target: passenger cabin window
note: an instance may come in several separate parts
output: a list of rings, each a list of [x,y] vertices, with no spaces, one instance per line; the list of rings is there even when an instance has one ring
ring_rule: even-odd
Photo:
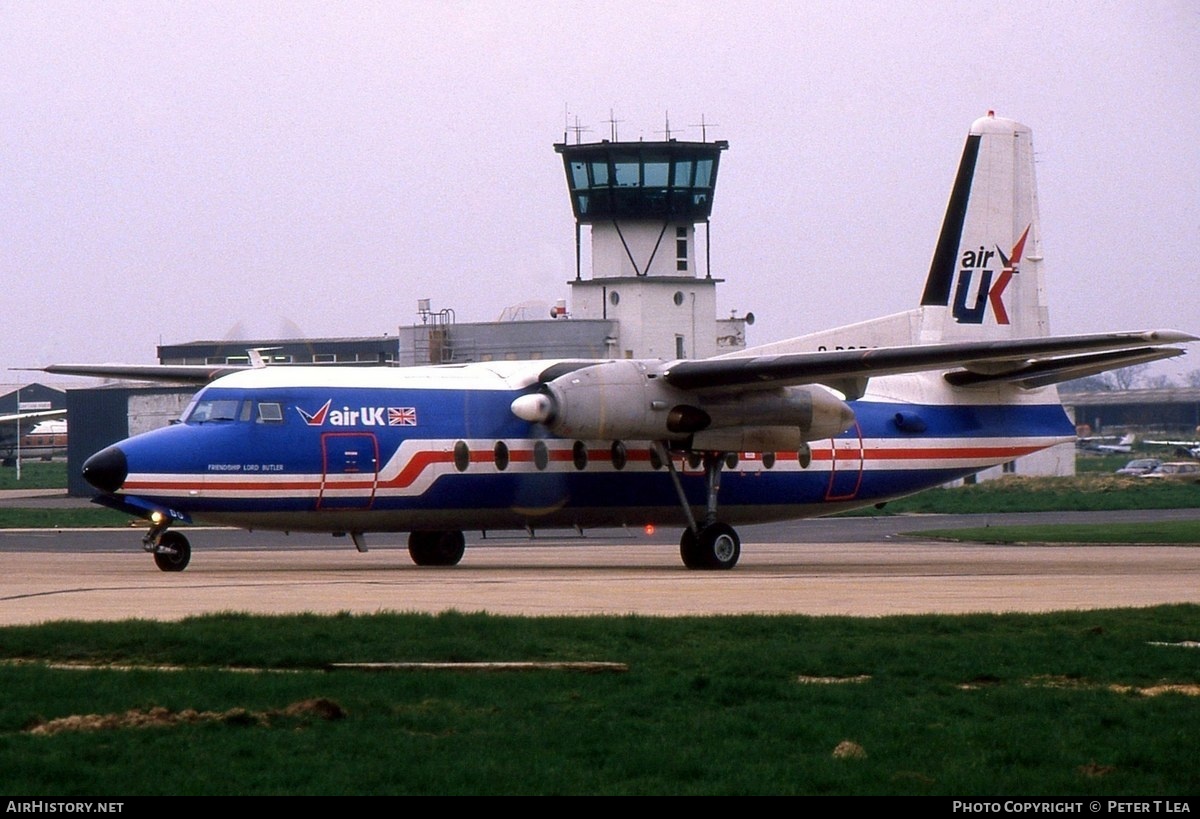
[[[613,467],[617,470],[622,470],[625,466],[627,462],[627,451],[625,445],[620,441],[614,441],[611,448],[611,460]]]
[[[454,445],[453,456],[455,467],[459,472],[466,471],[470,465],[470,452],[468,444],[464,441],[460,440]]]
[[[283,421],[283,417],[281,405],[275,402],[260,402],[258,405],[258,423],[279,423]]]

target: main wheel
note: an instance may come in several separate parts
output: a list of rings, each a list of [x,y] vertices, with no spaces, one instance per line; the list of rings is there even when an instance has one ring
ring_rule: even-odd
[[[453,530],[444,531],[415,531],[410,533],[408,546],[411,558],[418,566],[456,566],[462,559],[465,549],[465,537],[461,531]]]
[[[733,527],[722,523],[715,523],[702,530],[699,536],[700,550],[703,555],[707,568],[711,569],[724,570],[732,569],[737,563],[740,556],[740,539]]]
[[[731,526],[721,523],[716,523],[702,529],[697,536],[690,528],[685,530],[681,538],[680,553],[684,564],[687,568],[708,570],[733,568],[738,561],[740,554],[740,538]]]
[[[179,532],[166,532],[159,537],[158,546],[153,555],[155,563],[160,570],[166,572],[179,572],[184,570],[189,563],[191,550],[189,540]]]

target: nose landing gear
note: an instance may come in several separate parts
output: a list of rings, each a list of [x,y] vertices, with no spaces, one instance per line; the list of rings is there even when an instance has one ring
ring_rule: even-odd
[[[166,531],[171,519],[154,522],[142,542],[145,550],[152,553],[156,566],[163,572],[182,572],[190,561],[191,550],[189,541],[182,533]]]

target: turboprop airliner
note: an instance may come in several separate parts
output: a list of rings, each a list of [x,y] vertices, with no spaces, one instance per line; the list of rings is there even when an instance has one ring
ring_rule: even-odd
[[[464,530],[681,526],[681,561],[691,569],[730,569],[738,562],[742,544],[734,525],[822,515],[889,501],[1075,439],[1075,429],[1058,401],[1057,382],[1180,354],[1193,336],[1166,330],[1049,336],[1030,129],[990,114],[971,125],[923,290],[913,289],[919,305],[906,312],[709,359],[524,361],[417,367],[257,366],[225,374],[210,368],[180,423],[123,440],[89,457],[82,474],[100,493],[95,501],[150,522],[142,544],[163,571],[183,570],[192,549],[177,525],[201,522],[250,528],[347,534],[361,551],[372,532],[407,532],[410,558],[423,567],[456,565],[464,555]],[[92,374],[99,368],[59,366],[52,371]]]

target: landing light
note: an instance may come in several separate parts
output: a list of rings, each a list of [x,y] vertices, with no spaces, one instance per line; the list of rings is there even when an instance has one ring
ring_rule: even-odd
[[[652,524],[646,524],[644,528],[645,533],[648,537],[654,535],[655,531],[655,526]]]
[[[155,510],[150,515],[150,521],[154,524],[160,524],[165,520],[165,516],[162,512]]]

